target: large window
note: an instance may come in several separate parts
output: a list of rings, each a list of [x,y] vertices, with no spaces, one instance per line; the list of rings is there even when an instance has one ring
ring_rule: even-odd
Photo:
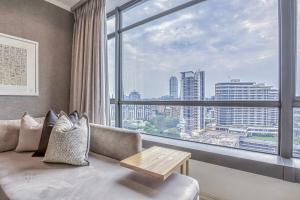
[[[278,62],[278,6],[275,0],[264,2],[260,0],[253,1],[217,0],[209,0],[168,15],[124,32],[122,36],[123,89],[125,98],[133,91],[138,91],[143,100],[167,100],[171,99],[190,100],[278,100],[279,71]],[[193,93],[186,98],[188,89],[203,90],[199,94]],[[175,78],[173,82],[179,88],[171,93],[170,87],[174,86],[170,84],[171,78]],[[130,18],[139,19],[138,14]],[[126,11],[123,16],[127,15]]]
[[[238,0],[184,0],[168,1],[164,0],[150,1],[144,0],[134,2],[121,9],[116,9],[113,16],[115,32],[109,34],[109,53],[110,81],[113,122],[116,126],[137,130],[143,133],[159,136],[242,149],[273,154],[282,154],[279,150],[283,134],[281,130],[282,123],[281,90],[282,89],[280,55],[280,42],[281,24],[279,0],[254,0],[250,1]],[[297,112],[295,108],[294,113],[295,153],[300,137],[298,133]]]

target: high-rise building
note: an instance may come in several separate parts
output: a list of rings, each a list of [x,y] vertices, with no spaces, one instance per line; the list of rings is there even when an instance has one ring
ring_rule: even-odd
[[[178,97],[178,79],[174,76],[172,76],[169,80],[169,95],[171,99],[177,99]]]
[[[278,109],[274,108],[248,107],[250,108],[228,107],[219,107],[216,109],[217,113],[217,125],[222,126],[230,126],[234,125],[239,126],[266,126],[272,127],[277,126],[278,122]],[[241,82],[237,79],[238,80],[232,80],[229,82],[217,83],[215,86],[215,100],[220,101],[254,101],[277,100],[278,98],[278,90],[274,89],[272,86],[268,86],[264,84],[257,84],[254,82]]]
[[[205,72],[203,71],[198,71],[194,72],[192,71],[188,71],[186,72],[181,72],[181,93],[180,97],[182,101],[199,101],[204,100],[205,96]],[[181,120],[184,124],[183,129],[182,131],[187,134],[190,134],[195,133],[200,131],[200,130],[205,128],[204,117],[204,108],[195,106],[194,107],[190,106],[184,106],[181,111]]]

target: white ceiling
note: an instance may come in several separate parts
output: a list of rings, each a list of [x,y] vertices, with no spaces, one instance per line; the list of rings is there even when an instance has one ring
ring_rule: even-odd
[[[55,5],[62,8],[67,10],[70,11],[72,6],[73,6],[78,2],[81,0],[44,0]],[[129,2],[131,0],[106,0],[107,2],[107,12],[111,11],[112,10],[116,7],[124,4],[125,3]]]

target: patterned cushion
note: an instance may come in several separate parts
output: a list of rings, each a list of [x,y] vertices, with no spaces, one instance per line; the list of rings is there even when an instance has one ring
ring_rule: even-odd
[[[34,151],[38,149],[38,147],[41,136],[43,124],[38,122],[28,114],[25,114],[21,120],[21,124],[20,128],[18,146],[17,144],[16,151],[19,152],[23,152]]]
[[[88,160],[88,156],[90,140],[90,131],[89,124],[87,116],[83,115],[76,123],[73,123],[68,116],[68,115],[62,112],[58,120],[53,128],[50,136],[47,150],[45,156],[43,160],[44,162],[57,163],[64,163],[74,165],[87,165],[89,164]]]

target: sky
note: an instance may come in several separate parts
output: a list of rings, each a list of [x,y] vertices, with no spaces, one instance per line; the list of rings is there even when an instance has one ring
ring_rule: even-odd
[[[264,83],[278,88],[279,81],[278,50],[278,0],[209,0],[127,31],[122,33],[123,48],[122,52],[123,72],[123,86],[124,92],[127,96],[131,91],[136,90],[146,99],[157,98],[169,94],[169,79],[172,75],[177,77],[180,85],[180,72],[201,70],[206,72],[206,97],[213,96],[216,83],[229,81],[233,79],[250,82]],[[178,5],[189,0],[151,0],[123,13],[123,24],[128,25]],[[109,41],[108,45],[111,50],[109,54],[109,66],[113,66],[113,42]],[[110,88],[114,88],[114,82],[111,77]],[[110,76],[113,76],[114,70],[110,69]]]

